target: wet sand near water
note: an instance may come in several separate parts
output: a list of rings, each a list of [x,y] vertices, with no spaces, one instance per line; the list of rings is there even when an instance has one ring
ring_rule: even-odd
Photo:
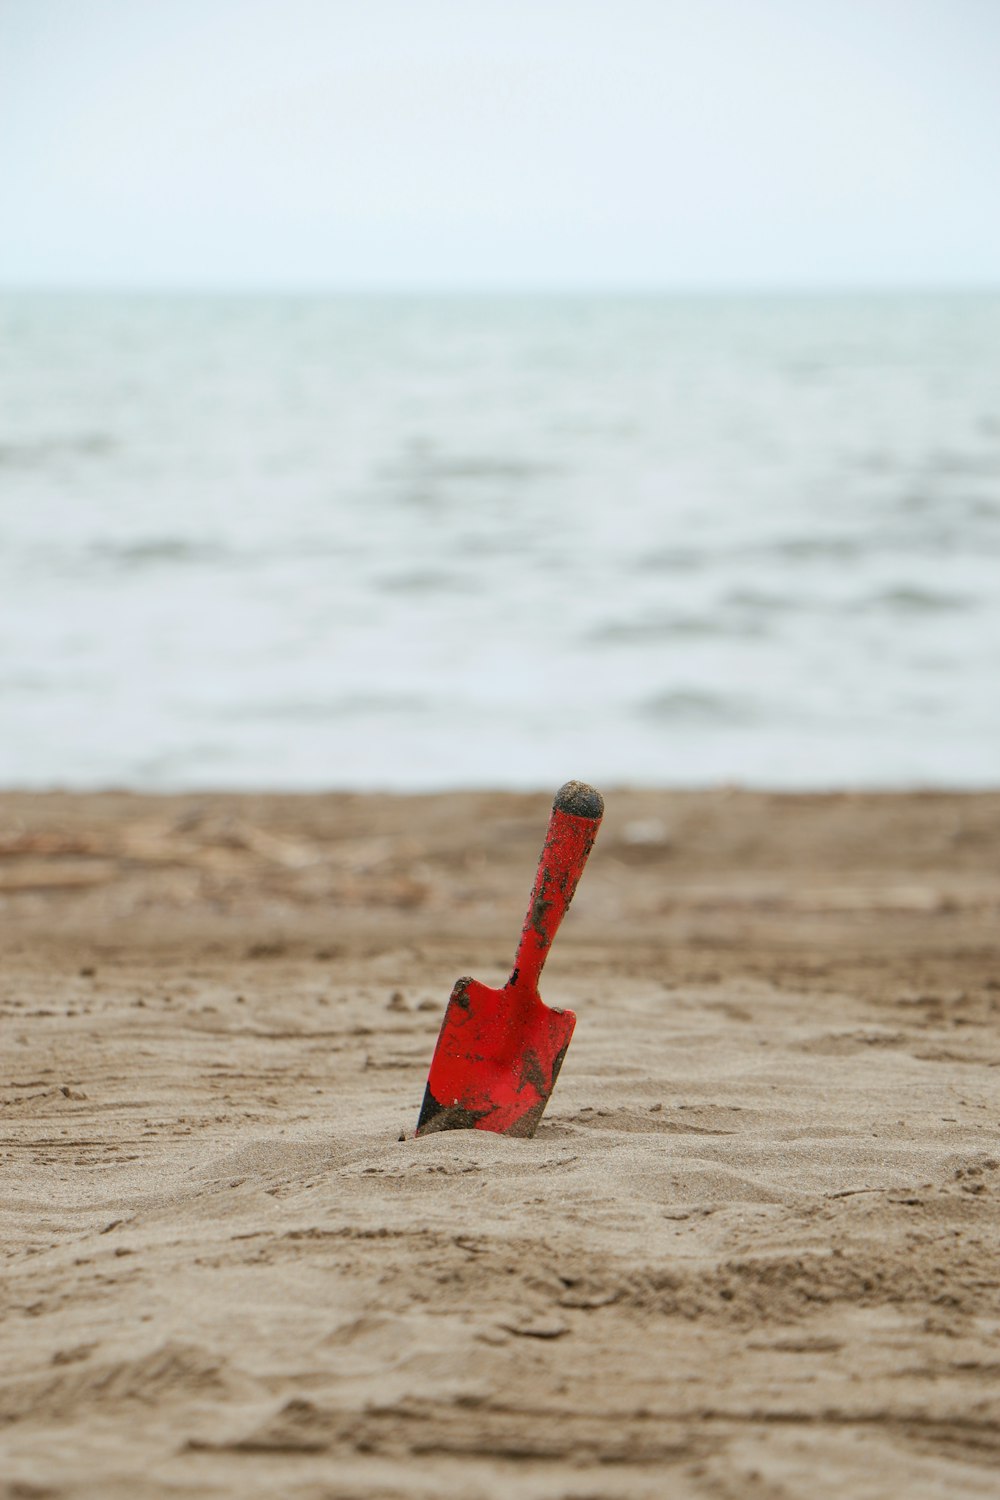
[[[723,790],[703,793],[614,792],[592,859],[542,980],[545,999],[578,1012],[577,1031],[544,1122],[532,1142],[467,1131],[411,1138],[444,1001],[460,973],[499,983],[511,958],[548,813],[544,795],[461,793],[425,797],[0,795],[0,1244],[0,1498],[134,1500],[163,1496],[392,1500],[535,1500],[1000,1496],[1000,794],[778,796]]]

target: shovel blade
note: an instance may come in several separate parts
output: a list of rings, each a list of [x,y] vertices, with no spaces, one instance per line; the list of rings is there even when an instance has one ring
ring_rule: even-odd
[[[545,1006],[536,992],[511,983],[498,990],[466,977],[456,982],[442,1023],[417,1128],[417,1135],[448,1129],[473,1128],[520,1136],[533,1136],[552,1090],[575,1026],[575,1014]]]

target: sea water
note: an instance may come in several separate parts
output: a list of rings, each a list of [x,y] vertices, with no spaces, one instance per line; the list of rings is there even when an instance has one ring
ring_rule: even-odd
[[[740,783],[773,787],[983,785],[1000,781],[1000,296],[335,298],[6,294],[0,301],[0,785],[86,788],[555,786],[570,775],[608,785]]]

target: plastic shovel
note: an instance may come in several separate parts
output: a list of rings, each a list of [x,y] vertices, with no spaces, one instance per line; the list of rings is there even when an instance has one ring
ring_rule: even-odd
[[[554,1086],[577,1020],[572,1012],[546,1007],[538,994],[538,982],[547,953],[571,901],[599,828],[604,809],[602,795],[585,783],[570,781],[557,792],[512,973],[503,988],[494,989],[468,976],[457,980],[449,1000],[432,1061],[416,1134],[420,1135],[447,1129],[473,1128],[526,1137],[534,1134]]]

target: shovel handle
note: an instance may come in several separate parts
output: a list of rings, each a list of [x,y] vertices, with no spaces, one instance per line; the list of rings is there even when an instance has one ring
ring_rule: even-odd
[[[536,989],[547,953],[571,901],[596,836],[604,810],[603,798],[595,789],[582,782],[570,781],[565,784],[556,795],[510,982],[511,987],[527,986]]]

